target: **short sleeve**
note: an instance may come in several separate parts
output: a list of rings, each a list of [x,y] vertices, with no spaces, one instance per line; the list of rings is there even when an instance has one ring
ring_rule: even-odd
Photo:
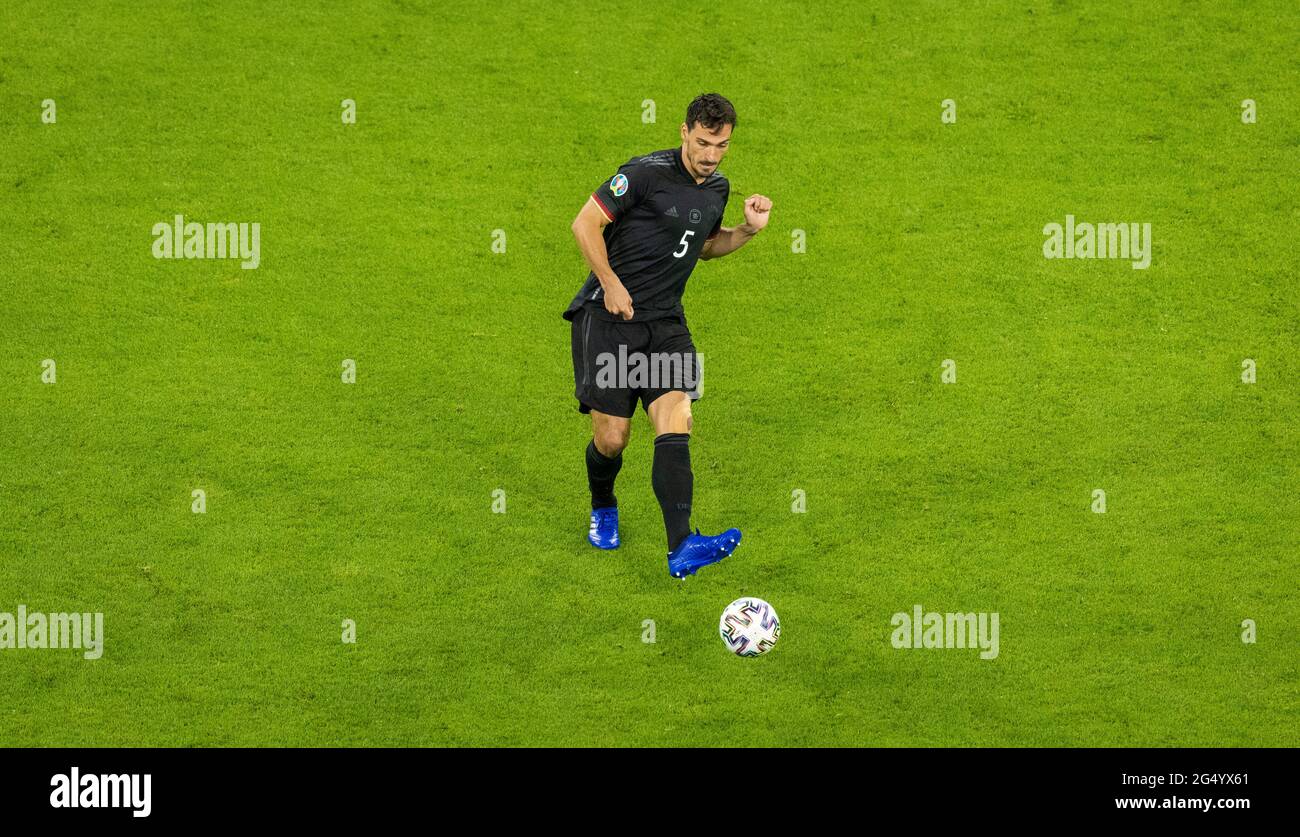
[[[716,238],[720,231],[726,206],[729,200],[729,183],[725,192],[722,207],[719,211],[718,217],[711,231],[706,238],[706,241]]]
[[[626,165],[604,182],[591,194],[610,223],[617,221],[643,200],[648,193],[650,174],[645,168]]]

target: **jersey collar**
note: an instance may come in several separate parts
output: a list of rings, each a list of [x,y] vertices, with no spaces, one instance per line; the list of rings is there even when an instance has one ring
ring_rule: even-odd
[[[700,187],[704,187],[716,175],[716,171],[707,176],[703,181],[697,183],[694,178],[686,167],[682,157],[682,150],[679,145],[673,152],[672,157],[675,169],[686,182],[690,185]]]

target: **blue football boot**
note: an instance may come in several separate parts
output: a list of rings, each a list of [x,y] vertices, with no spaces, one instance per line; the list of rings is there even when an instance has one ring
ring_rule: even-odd
[[[699,568],[718,562],[735,550],[741,539],[741,532],[733,527],[716,536],[703,536],[698,531],[688,536],[668,556],[668,566],[670,574],[676,578],[683,579],[688,575],[694,575]]]
[[[616,549],[619,545],[618,522],[618,511],[617,506],[595,509],[591,511],[590,525],[588,539],[593,546],[602,549]]]

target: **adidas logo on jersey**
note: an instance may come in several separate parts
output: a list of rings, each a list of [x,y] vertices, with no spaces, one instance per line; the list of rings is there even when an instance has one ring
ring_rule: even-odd
[[[676,207],[674,206],[665,212],[665,215],[673,217],[680,217]]]

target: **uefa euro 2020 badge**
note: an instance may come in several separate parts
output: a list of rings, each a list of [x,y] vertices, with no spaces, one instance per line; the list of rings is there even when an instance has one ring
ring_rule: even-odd
[[[612,180],[610,184],[610,189],[614,196],[621,196],[627,191],[628,185],[628,180],[624,174],[617,174]]]

